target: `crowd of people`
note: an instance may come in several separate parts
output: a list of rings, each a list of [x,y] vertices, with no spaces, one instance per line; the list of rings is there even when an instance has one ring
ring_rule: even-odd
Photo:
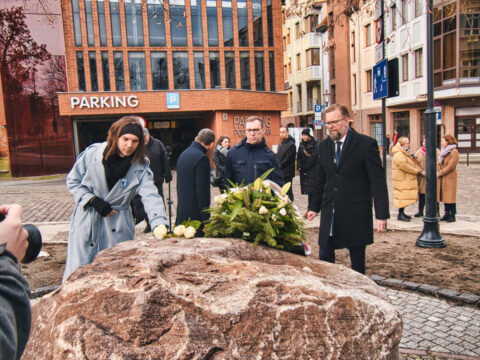
[[[301,193],[307,195],[308,209],[303,216],[310,221],[320,212],[321,218],[318,239],[320,260],[335,263],[335,249],[348,248],[350,255],[352,269],[365,275],[365,258],[366,246],[373,243],[373,205],[375,210],[377,232],[386,231],[386,220],[390,217],[387,184],[376,139],[358,133],[350,126],[352,120],[347,106],[335,104],[325,110],[325,123],[329,136],[321,142],[316,141],[310,128],[303,129],[298,149],[287,128],[282,126],[279,132],[281,142],[275,154],[266,144],[264,123],[259,117],[251,116],[245,120],[245,138],[231,147],[229,136],[216,137],[212,129],[201,129],[189,147],[181,153],[176,165],[177,177],[177,197],[176,226],[186,221],[199,220],[202,224],[197,230],[196,237],[203,236],[203,222],[209,218],[210,192],[212,177],[209,158],[207,152],[214,149],[215,183],[222,191],[227,191],[230,186],[250,183],[268,170],[273,169],[267,177],[281,186],[293,180],[297,170],[300,176]],[[98,252],[135,237],[135,224],[144,219],[147,223],[146,232],[153,231],[156,238],[163,238],[167,233],[169,224],[167,220],[162,187],[164,182],[171,182],[172,176],[168,161],[168,151],[160,141],[151,137],[140,116],[124,116],[110,126],[106,142],[92,144],[81,153],[67,176],[67,186],[75,201],[68,238],[67,258],[63,281],[78,267],[91,263]],[[26,253],[26,233],[21,224],[21,207],[17,205],[1,205],[0,214],[6,219],[0,223],[0,305],[2,311],[0,325],[0,346],[2,358],[20,358],[27,341],[30,327],[30,306],[28,298],[28,284],[20,273],[18,263]],[[418,202],[418,211],[415,217],[423,217],[425,204],[425,138],[415,154],[410,151],[410,139],[395,132],[391,149],[394,198],[399,221],[410,221],[412,217],[405,213],[405,207]],[[459,157],[456,138],[449,134],[442,136],[441,151],[437,151],[438,201],[444,203],[445,211],[441,221],[454,222],[456,213],[457,164]],[[290,188],[288,195],[291,201],[295,199]]]

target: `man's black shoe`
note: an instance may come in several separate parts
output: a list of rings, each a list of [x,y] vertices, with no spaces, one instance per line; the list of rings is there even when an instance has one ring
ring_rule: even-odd
[[[455,214],[449,214],[448,219],[447,217],[446,222],[454,222],[456,221]]]
[[[415,217],[423,217],[424,216],[423,212],[418,212],[418,213],[413,216]]]
[[[443,217],[440,218],[440,221],[447,221],[447,220],[449,217],[449,213],[445,213]]]

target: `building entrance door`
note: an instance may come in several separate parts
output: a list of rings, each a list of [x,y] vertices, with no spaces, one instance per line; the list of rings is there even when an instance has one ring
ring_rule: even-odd
[[[455,118],[455,127],[456,135],[458,142],[458,148],[460,152],[480,152],[480,115],[476,116],[460,117]]]

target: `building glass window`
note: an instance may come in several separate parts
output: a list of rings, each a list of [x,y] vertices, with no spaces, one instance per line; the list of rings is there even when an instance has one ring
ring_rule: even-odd
[[[230,47],[234,46],[233,29],[232,1],[226,1],[222,0],[222,11],[223,29],[224,47]]]
[[[185,11],[185,0],[169,0],[170,22],[171,40],[172,46],[187,46],[186,20]]]
[[[123,53],[120,51],[116,51],[114,52],[113,53],[114,61],[114,65],[115,85],[116,91],[124,91],[125,89],[124,72]]]
[[[296,22],[298,23],[295,23],[295,39],[300,39],[301,37],[301,33],[300,22]]]
[[[243,47],[247,47],[249,45],[248,38],[248,17],[247,4],[247,0],[237,0],[237,14],[238,30],[239,46]]]
[[[94,51],[90,51],[89,54],[89,61],[90,73],[91,91],[98,91],[98,78],[96,60],[96,54]]]
[[[256,90],[259,91],[265,91],[265,72],[264,59],[264,55],[263,51],[257,51],[254,53],[255,67],[255,78]]]
[[[173,65],[174,87],[176,89],[190,89],[189,79],[190,79],[189,73],[188,54],[187,52],[172,52]]]
[[[192,36],[193,46],[203,46],[203,32],[202,19],[202,15],[201,0],[191,0],[191,12],[192,32]]]
[[[459,72],[459,80],[461,84],[468,83],[476,83],[480,82],[480,4],[477,0],[476,7],[473,3],[469,6],[467,1],[462,3],[461,7],[460,24],[459,62],[460,67]]]
[[[146,71],[145,56],[144,52],[129,52],[128,54],[129,68],[130,90],[147,90]]]
[[[252,6],[253,28],[253,34],[254,46],[258,46],[259,47],[263,46],[263,32],[262,9],[262,0],[252,0]]]
[[[366,88],[367,92],[372,92],[372,70],[368,70],[365,72],[366,76]]]
[[[208,46],[218,46],[219,42],[218,41],[218,24],[217,13],[216,0],[207,0],[207,15],[208,37]]]
[[[82,51],[77,51],[76,54],[77,69],[78,81],[78,90],[81,91],[86,91],[85,78],[84,60],[83,53]]]
[[[405,54],[401,56],[402,60],[402,81],[408,81],[409,79],[409,73],[408,58],[408,54]]]
[[[383,140],[382,123],[380,122],[372,122],[370,123],[371,129],[371,138],[372,136],[375,140],[376,139],[378,146],[383,146]]]
[[[296,55],[296,68],[297,72],[299,70],[301,70],[301,54],[299,53],[297,54]]]
[[[409,15],[408,8],[410,0],[401,0],[401,25],[402,25],[406,24],[409,20]]]
[[[105,9],[104,0],[97,0],[98,25],[99,29],[99,33],[100,45],[102,46],[106,46],[107,44],[107,35],[106,26]]]
[[[416,50],[415,51],[415,77],[418,78],[422,77],[423,75],[423,49],[418,49]]]
[[[203,89],[206,87],[205,84],[205,66],[204,53],[202,52],[194,52],[194,59],[195,81],[195,88],[198,89]]]
[[[149,29],[149,42],[150,46],[166,46],[165,23],[163,1],[159,0],[147,0],[147,13]]]
[[[106,51],[102,51],[101,54],[102,71],[103,79],[103,91],[109,91],[111,90],[110,83],[110,78],[109,61],[108,52]]]
[[[366,47],[370,46],[372,41],[371,34],[371,24],[367,24],[364,28],[365,36],[365,45]]]
[[[269,67],[270,87],[270,91],[276,91],[275,80],[275,62],[274,51],[269,51]]]
[[[395,4],[390,7],[391,31],[394,32],[397,28],[397,11],[396,4]]]
[[[306,33],[311,33],[316,31],[316,28],[318,24],[318,14],[311,14],[306,17],[305,22]]]
[[[152,86],[153,90],[164,90],[168,89],[168,74],[167,57],[166,52],[151,52],[151,59],[152,81]]]
[[[226,88],[236,88],[236,81],[235,60],[235,53],[232,51],[226,51],[224,57],[225,55],[225,72]]]
[[[92,6],[91,0],[85,0],[85,15],[87,34],[87,40],[88,46],[95,46],[94,31],[93,23]]]
[[[267,0],[267,21],[268,41],[268,46],[273,48],[274,44],[274,39],[273,20],[272,0]]]
[[[415,0],[415,17],[419,17],[419,16],[423,15],[423,0]]]
[[[72,10],[73,20],[74,30],[75,46],[82,46],[82,39],[81,24],[79,7],[78,0],[72,0]]]
[[[251,89],[250,74],[250,56],[248,51],[241,51],[240,54],[240,66],[241,84],[241,88],[244,89],[249,90]]]
[[[112,33],[112,45],[115,46],[122,46],[121,27],[120,17],[119,0],[110,0],[109,4],[110,4],[111,31]]]
[[[311,66],[320,65],[320,49],[316,48],[311,48],[313,49],[309,49],[306,51],[307,63],[307,67]]]
[[[219,52],[214,51],[209,53],[210,66],[210,70],[211,88],[220,88],[221,86],[220,73],[220,63]]]
[[[434,87],[456,85],[457,83],[457,43],[456,39],[457,33],[457,2],[451,2],[447,4],[440,4],[440,6],[435,7],[433,16],[434,20]],[[460,36],[460,48],[462,45],[462,36]],[[475,36],[478,40],[478,35]]]
[[[398,131],[398,137],[404,136],[409,137],[410,133],[409,128],[409,111],[405,111],[403,112],[397,112],[393,113],[393,128]]]
[[[124,5],[125,7],[125,21],[127,37],[127,46],[144,46],[143,26],[142,11],[142,7],[141,0],[126,0]]]

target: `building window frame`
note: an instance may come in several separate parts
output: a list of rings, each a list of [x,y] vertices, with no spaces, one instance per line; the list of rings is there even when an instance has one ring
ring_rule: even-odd
[[[366,81],[366,90],[367,92],[371,92],[373,91],[372,82],[372,69],[369,69],[365,71]]]
[[[402,63],[402,82],[405,82],[409,80],[409,58],[408,53],[406,54],[401,55]]]
[[[415,57],[415,78],[419,78],[423,77],[423,48],[419,48],[414,51]]]

